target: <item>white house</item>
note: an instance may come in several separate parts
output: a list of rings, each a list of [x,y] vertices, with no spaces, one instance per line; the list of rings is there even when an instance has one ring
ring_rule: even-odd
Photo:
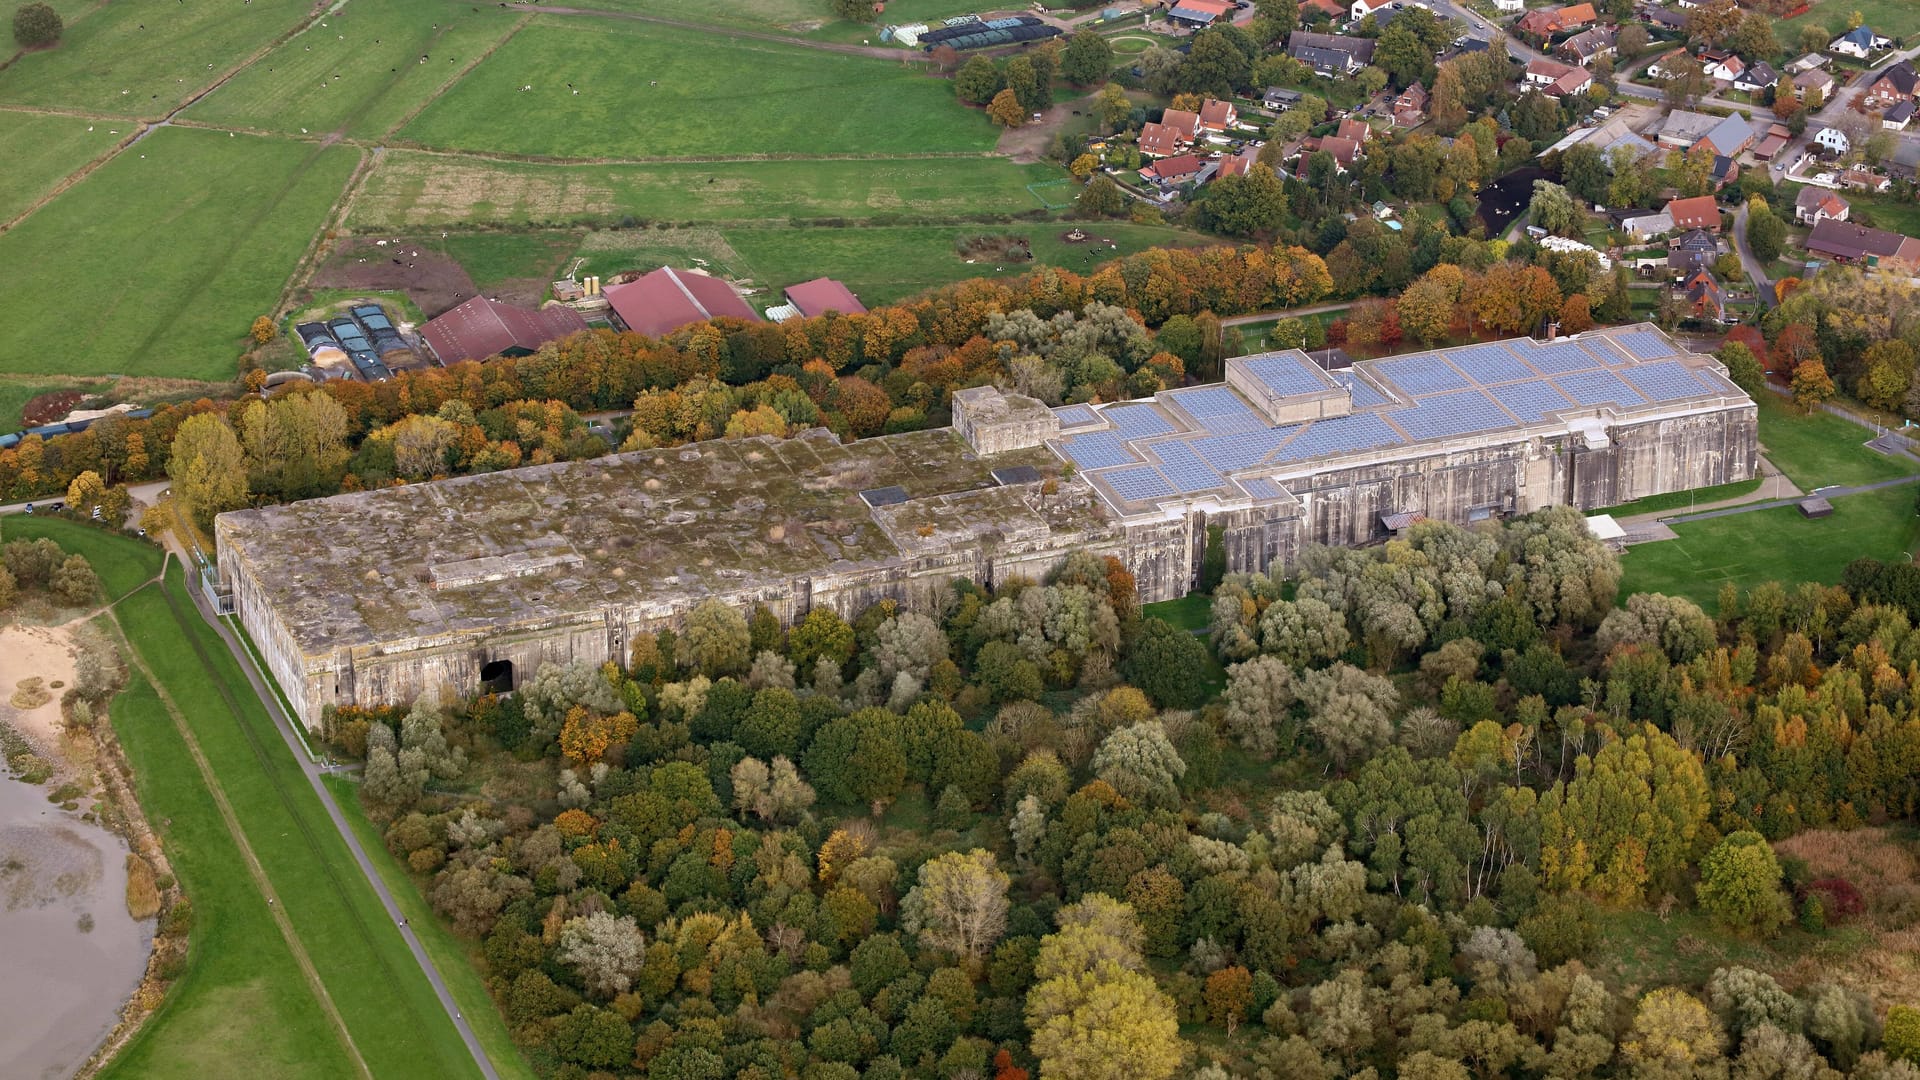
[[[1829,46],[1829,51],[1863,59],[1867,58],[1874,51],[1890,48],[1892,44],[1890,39],[1876,34],[1870,27],[1862,25],[1833,40]]]
[[[1356,22],[1370,14],[1388,6],[1393,0],[1353,0],[1351,7],[1351,19]]]
[[[1850,151],[1850,141],[1845,132],[1833,127],[1824,127],[1813,136],[1813,142],[1822,147],[1836,154],[1843,155]]]
[[[1917,108],[1912,100],[1899,102],[1884,113],[1882,121],[1883,128],[1895,131],[1904,131],[1913,119]]]
[[[1524,10],[1524,0],[1493,0],[1495,8],[1502,12],[1518,12]]]

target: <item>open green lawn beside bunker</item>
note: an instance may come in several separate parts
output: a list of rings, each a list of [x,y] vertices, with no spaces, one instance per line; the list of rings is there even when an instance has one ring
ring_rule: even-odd
[[[156,375],[205,379],[230,378],[241,341],[254,317],[269,311],[358,160],[358,151],[344,146],[321,149],[307,143],[170,127],[141,140],[0,238],[0,367],[11,372]],[[83,294],[88,302],[86,318],[75,318],[72,304]]]
[[[682,158],[849,154],[986,153],[998,139],[998,129],[982,115],[960,111],[947,82],[886,61],[622,20],[543,16],[521,31],[402,130],[400,138],[420,145],[556,158]]]

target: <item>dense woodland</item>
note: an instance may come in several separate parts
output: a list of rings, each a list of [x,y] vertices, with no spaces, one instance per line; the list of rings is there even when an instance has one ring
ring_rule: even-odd
[[[678,630],[639,636],[625,665],[542,669],[510,696],[326,716],[328,739],[366,762],[363,800],[438,911],[472,943],[509,1025],[544,1075],[575,1078],[1176,1077],[1920,1078],[1920,1015],[1896,996],[1909,984],[1847,961],[1869,939],[1911,943],[1920,890],[1823,874],[1771,844],[1815,837],[1825,850],[1909,821],[1920,796],[1919,570],[1857,563],[1843,587],[1729,589],[1711,616],[1689,601],[1645,594],[1617,602],[1617,560],[1564,508],[1473,531],[1430,522],[1379,548],[1310,550],[1283,573],[1214,577],[1210,629],[1194,635],[1142,615],[1119,563],[1079,554],[1047,582],[953,583],[937,612],[877,605],[849,623],[824,608],[785,628],[769,612],[703,605]],[[1794,936],[1822,962],[1779,974],[1728,963],[1696,983],[1663,971],[1624,982],[1590,968],[1619,919],[1642,910],[1695,919],[1721,943]]]

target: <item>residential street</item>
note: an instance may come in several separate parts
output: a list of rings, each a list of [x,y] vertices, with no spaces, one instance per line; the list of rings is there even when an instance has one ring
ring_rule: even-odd
[[[1734,248],[1748,277],[1753,283],[1757,297],[1764,306],[1770,308],[1775,304],[1774,288],[1763,264],[1753,254],[1747,241],[1747,230],[1749,207],[1743,202],[1736,211],[1732,233]]]

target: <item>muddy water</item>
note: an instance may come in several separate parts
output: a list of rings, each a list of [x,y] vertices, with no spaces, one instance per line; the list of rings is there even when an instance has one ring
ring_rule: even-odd
[[[45,790],[19,782],[0,769],[0,1076],[13,1080],[70,1077],[114,1026],[120,1009],[142,977],[153,931],[153,920],[134,921],[125,908],[125,846],[115,835],[47,802]]]

